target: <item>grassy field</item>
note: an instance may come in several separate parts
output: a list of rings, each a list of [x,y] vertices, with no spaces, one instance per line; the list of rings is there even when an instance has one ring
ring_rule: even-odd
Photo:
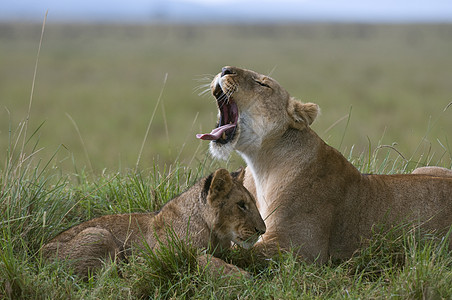
[[[104,170],[117,171],[135,167],[148,124],[155,108],[155,113],[140,164],[146,170],[156,161],[161,165],[177,160],[189,165],[205,158],[207,143],[196,140],[194,135],[202,131],[210,131],[216,120],[216,107],[210,96],[199,96],[197,88],[208,82],[225,65],[240,66],[273,75],[293,96],[320,104],[323,113],[313,125],[317,132],[332,145],[348,153],[353,144],[356,155],[375,149],[378,144],[393,145],[408,159],[425,155],[420,163],[451,164],[450,158],[443,155],[450,147],[452,122],[451,109],[443,111],[452,100],[452,84],[450,74],[452,67],[452,25],[379,25],[313,24],[277,26],[165,25],[132,26],[114,25],[66,25],[53,23],[49,19],[45,30],[31,110],[30,127],[31,132],[44,122],[40,132],[40,146],[46,149],[39,154],[47,159],[59,148],[54,166],[66,173],[85,166],[98,174]],[[18,125],[27,116],[33,73],[41,28],[41,24],[0,24],[0,149],[7,149],[9,136],[18,134]]]
[[[64,263],[44,264],[39,251],[43,243],[62,230],[96,216],[115,213],[153,211],[222,163],[212,161],[206,153],[207,143],[194,139],[196,133],[210,130],[216,119],[215,103],[207,96],[199,96],[197,88],[205,83],[225,65],[237,65],[272,75],[296,97],[318,103],[324,111],[312,127],[329,143],[338,148],[364,173],[400,173],[409,171],[418,165],[431,164],[451,167],[452,107],[446,108],[452,100],[451,69],[452,25],[341,25],[315,24],[276,26],[195,26],[170,25],[138,26],[100,25],[62,25],[49,22],[46,27],[37,72],[30,117],[27,121],[34,67],[40,35],[40,25],[18,24],[0,24],[0,146],[3,162],[0,167],[0,299],[157,299],[180,298],[211,299],[324,299],[336,298],[367,299],[450,299],[452,295],[452,257],[445,247],[447,241],[430,236],[421,237],[417,229],[404,224],[387,233],[376,230],[373,238],[348,261],[330,262],[323,266],[305,264],[286,254],[262,264],[250,264],[244,267],[254,276],[250,278],[214,278],[197,266],[193,259],[196,251],[175,241],[170,252],[164,250],[156,257],[145,253],[142,257],[133,257],[128,264],[106,264],[105,268],[85,282],[76,277]],[[140,160],[138,172],[134,171],[153,111],[156,111]],[[233,262],[243,254],[239,249],[224,254],[224,258]],[[236,155],[229,164],[229,169],[242,164]]]
[[[197,265],[195,258],[197,251],[188,245],[175,240],[167,247],[162,247],[156,255],[145,251],[140,255],[130,257],[128,263],[106,263],[104,268],[84,281],[73,275],[71,268],[63,262],[44,263],[39,251],[43,243],[62,230],[93,217],[107,214],[156,210],[172,197],[190,185],[208,169],[207,165],[200,165],[196,168],[187,168],[176,164],[171,166],[171,170],[162,170],[157,167],[146,173],[109,173],[90,180],[79,173],[79,182],[75,183],[67,177],[51,176],[52,171],[42,167],[33,168],[30,160],[19,160],[2,173],[0,200],[0,299],[239,299],[450,299],[452,295],[452,255],[447,249],[448,241],[431,235],[422,236],[414,225],[402,225],[394,228],[389,232],[383,232],[376,228],[372,239],[364,241],[364,247],[347,261],[332,261],[322,266],[298,261],[288,252],[265,262],[250,263],[243,266],[253,278],[215,277]],[[231,262],[241,261],[241,257],[248,254],[238,248],[223,254],[223,258]],[[376,172],[376,165],[370,164],[370,171]],[[367,165],[358,159],[357,164]]]

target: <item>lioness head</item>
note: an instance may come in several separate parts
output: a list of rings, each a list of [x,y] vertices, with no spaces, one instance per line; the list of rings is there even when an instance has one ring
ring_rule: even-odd
[[[301,130],[312,123],[316,117],[319,110],[317,105],[313,103],[303,103],[295,99],[272,78],[252,71],[233,67],[224,67],[211,83],[211,91],[217,102],[219,112],[218,114],[219,120],[216,128],[210,134],[198,134],[197,138],[205,140],[211,140],[210,147],[212,154],[218,158],[226,159],[233,150],[241,151],[252,151],[261,147],[263,141],[282,134],[290,127],[296,128]]]
[[[233,242],[245,248],[250,248],[256,242],[260,235],[265,233],[266,229],[265,224],[258,211],[254,198],[243,185],[244,174],[245,170],[230,174],[226,169],[219,169],[205,180],[205,191],[207,192],[206,203],[205,218],[212,228],[213,233],[222,241]]]

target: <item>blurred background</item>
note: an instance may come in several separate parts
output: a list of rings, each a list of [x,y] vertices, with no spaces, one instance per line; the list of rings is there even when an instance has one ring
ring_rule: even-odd
[[[319,103],[323,113],[312,125],[320,136],[350,158],[381,153],[384,160],[388,153],[395,160],[411,160],[411,167],[428,164],[451,167],[452,147],[452,101],[452,2],[444,0],[359,1],[307,0],[298,1],[210,0],[153,0],[105,1],[6,0],[2,2],[0,12],[0,152],[6,160],[7,153],[20,150],[25,129],[23,125],[31,109],[26,138],[33,137],[28,144],[29,151],[45,163],[51,159],[51,166],[65,174],[83,169],[98,174],[104,171],[121,171],[135,168],[138,161],[141,169],[178,162],[190,166],[208,158],[208,142],[196,140],[195,133],[210,132],[216,122],[216,104],[205,87],[224,64],[244,67],[273,77],[294,96],[301,100]],[[43,20],[48,12],[31,103],[33,77]],[[233,166],[244,164],[237,155],[230,161]]]

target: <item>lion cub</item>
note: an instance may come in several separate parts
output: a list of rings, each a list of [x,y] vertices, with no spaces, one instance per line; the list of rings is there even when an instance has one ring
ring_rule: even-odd
[[[244,170],[230,174],[226,169],[220,169],[212,174],[200,180],[192,187],[163,206],[159,212],[151,213],[137,213],[102,216],[85,222],[71,228],[59,234],[45,245],[42,250],[44,258],[72,259],[76,273],[83,277],[87,275],[89,270],[96,269],[102,266],[102,258],[120,259],[130,254],[132,249],[142,247],[144,242],[148,244],[151,249],[158,247],[158,240],[165,242],[169,227],[183,241],[189,242],[195,247],[213,249],[213,256],[219,250],[231,247],[231,241],[245,248],[251,247],[266,230],[265,224],[257,209],[254,197],[243,187]],[[233,272],[239,269],[211,256],[212,265],[223,267],[226,272]],[[204,264],[208,261],[204,258],[197,260]]]

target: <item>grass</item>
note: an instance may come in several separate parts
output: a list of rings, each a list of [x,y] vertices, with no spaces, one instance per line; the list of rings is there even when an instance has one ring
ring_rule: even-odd
[[[415,227],[408,225],[397,227],[389,232],[382,232],[376,228],[372,239],[348,261],[332,262],[322,266],[296,261],[291,254],[283,254],[263,265],[251,264],[245,268],[254,275],[252,279],[216,278],[198,267],[194,258],[197,252],[185,244],[175,240],[156,254],[149,252],[133,257],[129,263],[107,263],[104,268],[85,282],[72,275],[70,267],[61,262],[45,264],[38,253],[42,243],[62,230],[82,221],[105,214],[154,210],[194,181],[197,173],[181,166],[175,166],[170,173],[157,171],[146,174],[119,174],[107,175],[78,184],[66,179],[47,175],[52,170],[43,170],[41,175],[33,170],[28,170],[12,180],[2,181],[2,196],[0,203],[2,214],[0,264],[0,295],[6,298],[19,299],[140,299],[145,298],[166,299],[170,298],[221,299],[269,299],[280,298],[289,299],[370,298],[431,299],[450,298],[452,294],[452,257],[447,248],[447,240],[441,240],[429,235],[421,235]],[[234,260],[240,252],[233,250],[224,257]]]
[[[35,87],[30,128],[35,128],[42,123],[40,145],[49,150],[42,152],[43,160],[48,161],[52,153],[58,149],[57,156],[52,162],[62,173],[75,172],[85,167],[88,173],[100,174],[105,170],[113,172],[134,169],[140,155],[139,168],[146,169],[156,163],[160,166],[173,164],[176,160],[185,165],[196,167],[207,151],[207,143],[195,139],[195,133],[210,131],[216,120],[215,105],[210,95],[200,96],[197,87],[207,83],[225,64],[246,67],[273,76],[295,97],[320,104],[323,113],[312,125],[323,139],[346,154],[353,144],[357,155],[377,145],[392,145],[408,159],[423,155],[421,164],[451,164],[442,155],[450,149],[451,108],[442,111],[452,100],[452,87],[450,80],[452,41],[452,24],[403,25],[333,24],[299,24],[258,26],[248,25],[115,25],[111,24],[97,25],[52,23],[51,14],[45,31]],[[0,31],[0,149],[8,148],[8,127],[14,131],[28,110],[31,81],[41,29],[41,24],[18,24],[2,23]],[[140,152],[146,130],[155,109],[155,114],[141,156]],[[235,155],[234,166],[244,163]]]
[[[451,167],[450,133],[451,123],[449,103],[452,89],[447,79],[450,25],[403,26],[381,25],[317,25],[262,27],[216,27],[214,31],[198,26],[90,26],[48,25],[44,40],[31,99],[25,95],[34,71],[24,66],[33,64],[36,50],[34,38],[40,33],[34,25],[0,24],[0,50],[7,55],[0,57],[0,97],[7,107],[6,118],[0,118],[4,163],[0,168],[0,299],[149,299],[189,298],[202,299],[317,299],[343,298],[360,299],[448,299],[452,297],[452,255],[447,249],[447,240],[423,234],[412,224],[402,224],[385,233],[375,226],[373,237],[348,261],[333,261],[321,266],[297,261],[289,252],[262,263],[252,263],[243,267],[254,276],[250,278],[213,277],[195,262],[196,250],[176,239],[157,253],[145,252],[132,257],[129,263],[106,263],[104,268],[84,281],[80,280],[64,262],[44,263],[39,251],[43,244],[59,232],[83,221],[105,214],[154,211],[219,165],[205,154],[205,145],[186,137],[197,127],[210,128],[215,119],[213,105],[191,91],[200,83],[186,82],[197,74],[218,72],[218,57],[228,61],[220,64],[244,65],[270,72],[279,63],[273,73],[293,94],[317,96],[324,111],[315,129],[331,144],[337,146],[360,171],[368,173],[406,173],[418,165],[433,164]],[[224,259],[232,261],[245,254],[238,249],[224,254]],[[241,161],[231,161],[227,165],[230,170]],[[18,122],[15,114],[28,116]],[[279,49],[267,47],[275,44],[281,45]],[[70,119],[63,113],[69,111]]]

